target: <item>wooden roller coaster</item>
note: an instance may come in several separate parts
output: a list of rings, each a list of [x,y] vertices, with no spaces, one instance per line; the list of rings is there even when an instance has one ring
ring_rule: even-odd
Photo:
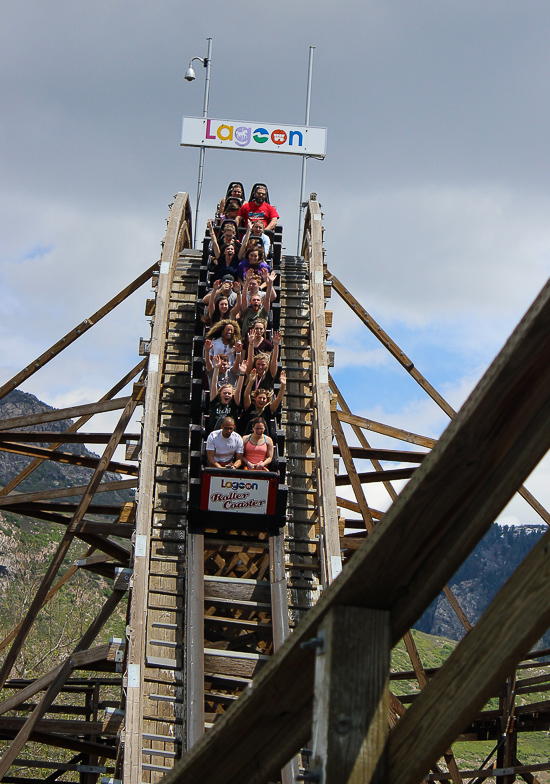
[[[0,399],[8,395],[147,281],[155,293],[145,306],[152,321],[151,337],[140,344],[141,359],[101,400],[85,405],[0,421],[0,449],[27,456],[32,462],[0,491],[0,509],[62,526],[64,533],[39,588],[21,621],[1,643],[0,780],[7,782],[61,781],[188,784],[344,783],[491,780],[506,784],[520,777],[531,784],[541,781],[550,764],[525,765],[517,746],[521,732],[549,732],[550,650],[530,651],[550,624],[550,532],[544,535],[474,626],[447,584],[517,490],[549,526],[550,515],[522,484],[550,446],[550,285],[545,287],[461,411],[457,415],[391,338],[324,264],[321,207],[313,193],[306,212],[302,256],[285,256],[275,242],[278,304],[273,317],[282,334],[281,359],[288,381],[277,433],[279,488],[287,501],[276,523],[253,524],[246,514],[232,513],[222,526],[200,511],[190,515],[201,478],[200,456],[203,331],[198,296],[204,283],[209,248],[191,249],[191,213],[187,193],[178,193],[171,208],[161,260],[0,388]],[[354,415],[330,375],[331,357],[325,342],[333,314],[324,307],[335,291],[400,365],[453,420],[439,441]],[[41,610],[80,569],[98,573],[110,580],[110,593],[67,659],[35,678],[16,678],[12,672]],[[443,590],[466,633],[440,670],[424,666],[410,629]],[[15,489],[45,460],[73,463],[94,469],[87,486],[24,492]],[[494,750],[476,770],[462,770],[451,747],[458,740],[494,742]],[[120,603],[127,603],[126,638],[102,639],[102,628]],[[91,434],[81,430],[95,413],[122,411],[113,433]],[[392,502],[384,514],[368,505],[363,485],[382,482]],[[99,492],[135,488],[135,500],[115,507],[98,503]],[[82,457],[62,450],[67,443],[104,443],[101,458]],[[373,449],[366,438],[366,430],[409,444],[408,449]],[[68,431],[52,430],[50,448],[32,446],[48,437],[34,426],[74,418]],[[408,671],[393,671],[389,653],[402,639],[411,664]],[[68,547],[78,539],[89,547],[75,564],[67,565]],[[144,408],[139,435],[127,431],[137,407]],[[126,464],[112,461],[117,446],[126,444]],[[357,471],[356,461],[371,460],[373,471]],[[411,478],[398,496],[391,481]],[[105,481],[107,470],[130,478]],[[379,461],[412,465],[388,470]],[[337,494],[347,485],[355,500]],[[343,519],[342,510],[354,512],[354,520]],[[396,687],[409,682],[412,695]]]

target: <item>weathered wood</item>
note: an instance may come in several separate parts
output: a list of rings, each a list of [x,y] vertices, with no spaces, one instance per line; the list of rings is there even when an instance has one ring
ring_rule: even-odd
[[[186,626],[187,632],[185,652],[186,686],[186,747],[189,751],[204,735],[204,677],[205,663],[203,655],[204,641],[204,539],[202,535],[189,533],[187,537],[186,579]]]
[[[425,458],[427,453],[411,452],[404,450],[374,449],[374,448],[355,447],[349,446],[349,454],[355,459],[361,459],[405,462],[420,463]],[[333,447],[334,454],[340,454],[340,449],[337,445]]]
[[[390,651],[389,613],[361,608],[339,606],[331,609],[319,627],[318,638],[321,643],[316,652],[313,724],[313,772],[320,772],[322,784],[386,784],[386,745],[388,730]]]
[[[433,448],[438,440],[431,438],[422,436],[402,429],[387,425],[343,411],[338,411],[338,416],[341,422],[347,423],[362,428],[385,435],[410,443],[429,448]]]
[[[8,496],[0,497],[0,507],[6,507],[30,502],[75,496],[82,496],[86,491],[89,485],[83,485],[63,488],[57,488],[53,490],[38,491],[27,493],[13,493]],[[115,491],[137,487],[137,479],[130,479],[110,482],[104,482],[98,485],[94,490],[94,494],[104,492]]]
[[[305,255],[310,267],[310,286],[311,300],[310,307],[311,345],[314,375],[313,388],[315,399],[314,412],[315,422],[314,435],[315,439],[318,506],[324,545],[323,549],[324,567],[322,573],[323,581],[330,585],[342,570],[334,475],[332,464],[332,431],[329,392],[328,358],[326,343],[326,317],[324,305],[324,287],[321,208],[317,201],[310,201],[309,206],[310,220]]]
[[[71,453],[61,452],[24,444],[5,442],[0,439],[0,451],[33,457],[69,465],[77,465],[90,468],[95,468],[100,458],[75,455]],[[138,471],[137,467],[123,463],[115,462],[111,461],[107,467],[108,472],[137,475]]]
[[[110,400],[122,390],[144,367],[145,360],[142,360],[118,382],[101,398],[99,402]],[[9,493],[38,467],[43,462],[40,460],[34,460],[28,465],[2,489],[0,489],[0,497]],[[92,415],[81,417],[69,427],[65,433],[75,433],[88,422]],[[57,449],[62,443],[56,442],[49,447],[53,450]]]
[[[119,437],[124,431],[135,409],[134,401],[129,401],[98,464],[91,478],[87,488],[69,525],[63,537],[60,542],[48,569],[36,594],[30,605],[20,629],[4,661],[0,674],[0,688],[4,684],[9,675],[29,631],[37,615],[73,540],[74,530],[82,520],[86,513],[87,507],[93,497],[118,444]]]
[[[365,527],[368,531],[372,531],[374,527],[374,522],[366,499],[361,486],[361,480],[356,471],[340,421],[336,412],[332,412],[332,425],[336,439],[347,473],[346,475],[335,477],[335,485],[338,486],[343,483],[339,480],[344,480],[345,485],[351,484],[360,513],[363,519]]]
[[[343,285],[338,279],[327,270],[325,274],[327,280],[331,282],[333,287],[336,291],[371,332],[397,360],[437,404],[449,417],[453,417],[456,412],[452,408],[416,368],[412,362],[382,328]]]
[[[411,478],[417,469],[415,468],[404,468],[400,469],[394,469],[369,472],[364,472],[358,473],[353,469],[355,476],[360,484],[365,483],[372,483],[398,480]],[[340,475],[335,477],[335,483],[337,487],[353,484],[352,478],[353,474],[349,473],[348,475]],[[334,418],[338,421],[337,417]]]
[[[89,329],[145,283],[150,280],[153,273],[158,267],[158,261],[148,269],[120,292],[105,305],[78,325],[21,371],[13,377],[0,388],[0,400],[16,388],[70,345]]]
[[[39,424],[66,420],[78,416],[91,415],[116,410],[125,409],[131,397],[124,397],[106,401],[76,406],[63,409],[56,409],[40,413],[0,420],[0,430],[13,430],[22,427],[28,427]]]
[[[411,627],[473,548],[550,445],[550,365],[547,361],[550,317],[550,285],[546,286],[461,410],[391,508],[362,545],[336,583],[329,587],[280,651],[267,663],[251,691],[246,691],[223,719],[165,779],[165,784],[185,780],[186,784],[207,780],[212,784],[247,780],[248,784],[266,781],[307,739],[311,714],[312,672],[311,656],[300,649],[300,643],[315,636],[319,622],[331,606],[344,604],[392,611],[392,645]],[[223,757],[223,770],[215,763]]]
[[[97,444],[107,444],[111,436],[111,433],[100,433],[60,431],[25,431],[16,430],[12,431],[0,431],[0,442],[8,441],[26,443],[42,442],[47,443],[57,442],[60,444],[86,444],[90,443]],[[121,444],[131,441],[139,440],[140,436],[135,434],[123,434],[120,441]]]
[[[392,784],[402,784],[416,782],[425,774],[432,761],[442,754],[474,717],[486,701],[550,624],[550,593],[547,588],[550,571],[550,530],[538,542],[498,594],[472,630],[459,644],[449,658],[417,698],[390,737],[390,772],[388,780]]]
[[[140,474],[140,488],[136,519],[136,540],[141,543],[134,557],[134,580],[128,629],[128,669],[132,672],[131,685],[127,690],[126,709],[124,771],[123,778],[124,784],[142,784],[142,734],[143,722],[142,713],[146,631],[148,580],[152,513],[154,496],[155,462],[161,377],[163,368],[170,292],[179,253],[190,232],[182,232],[182,227],[190,221],[189,199],[186,193],[178,193],[171,210],[162,255],[156,295],[156,310],[148,358],[147,389],[144,411]]]

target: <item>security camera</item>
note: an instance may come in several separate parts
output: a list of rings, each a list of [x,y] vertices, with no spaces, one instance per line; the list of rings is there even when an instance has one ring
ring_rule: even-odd
[[[196,76],[194,69],[191,67],[189,67],[184,76],[185,80],[189,82],[191,82],[195,80]]]

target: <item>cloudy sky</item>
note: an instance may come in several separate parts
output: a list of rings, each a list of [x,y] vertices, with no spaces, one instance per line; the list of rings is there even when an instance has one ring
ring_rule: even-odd
[[[303,124],[309,45],[315,46],[310,124],[328,128],[327,159],[308,163],[307,192],[316,191],[323,206],[328,265],[455,407],[460,406],[548,277],[550,262],[549,55],[550,7],[543,1],[474,0],[282,1],[268,7],[240,0],[191,4],[169,0],[137,3],[126,0],[4,0],[0,5],[0,79],[3,109],[0,121],[0,382],[5,381],[114,294],[158,258],[170,201],[177,191],[188,190],[195,200],[198,151],[179,147],[181,116],[201,116],[205,73],[198,64],[196,81],[190,85],[181,78],[191,57],[207,55],[206,36],[213,37],[210,117]],[[334,298],[335,376],[354,412],[437,437],[446,419]],[[143,312],[146,288],[22,388],[57,406],[96,400],[136,361],[139,336],[149,334]],[[267,182],[284,224],[287,251],[295,253],[301,163],[292,157],[208,151],[199,231],[231,179]],[[549,507],[550,469],[542,465],[526,484]],[[514,502],[504,520],[538,521],[521,502]],[[371,505],[385,503],[367,486]]]

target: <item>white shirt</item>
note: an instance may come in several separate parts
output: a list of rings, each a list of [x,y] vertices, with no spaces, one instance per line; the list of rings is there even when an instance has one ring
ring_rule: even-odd
[[[237,432],[233,431],[227,439],[222,434],[222,429],[214,431],[208,436],[206,446],[207,451],[214,451],[214,458],[216,462],[225,463],[232,461],[235,457],[235,454],[242,455],[243,451],[243,439]]]

